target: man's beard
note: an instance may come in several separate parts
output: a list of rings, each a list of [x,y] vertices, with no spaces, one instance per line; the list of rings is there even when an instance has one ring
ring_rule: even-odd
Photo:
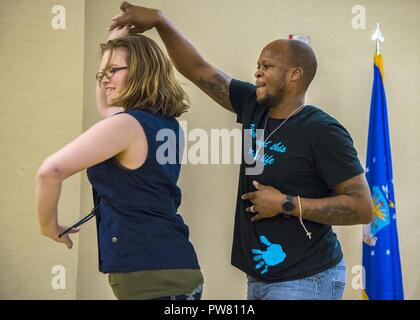
[[[270,94],[266,94],[266,96],[260,101],[259,102],[260,105],[268,109],[275,107],[281,103],[284,97],[285,90],[284,86],[282,86],[277,90],[275,95]]]
[[[281,75],[276,87],[276,91],[272,94],[267,93],[265,97],[260,101],[258,101],[260,105],[268,109],[274,108],[280,104],[284,98],[286,89],[286,72],[283,72]]]

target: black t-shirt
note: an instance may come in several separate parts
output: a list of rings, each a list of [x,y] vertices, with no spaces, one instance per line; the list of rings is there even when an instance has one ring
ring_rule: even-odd
[[[343,182],[364,172],[359,160],[351,138],[347,130],[333,118],[314,106],[306,105],[303,109],[291,117],[269,138],[264,146],[264,157],[258,156],[257,160],[266,164],[261,175],[245,175],[247,166],[243,153],[240,171],[231,262],[236,267],[253,277],[266,282],[295,280],[321,272],[339,263],[343,257],[341,247],[331,226],[303,220],[306,227],[313,236],[309,239],[298,218],[281,214],[275,217],[252,222],[253,213],[246,212],[246,208],[253,204],[247,200],[242,200],[241,195],[255,190],[252,180],[274,187],[283,193],[306,198],[323,198],[332,196],[333,188]],[[244,137],[244,152],[254,156],[262,140],[259,134],[255,140],[256,129],[263,129],[267,118],[267,123],[264,140],[285,120],[268,117],[268,109],[258,104],[256,98],[256,89],[254,85],[233,79],[230,85],[230,101],[237,114],[238,122],[242,123],[243,134],[255,137],[251,140]]]

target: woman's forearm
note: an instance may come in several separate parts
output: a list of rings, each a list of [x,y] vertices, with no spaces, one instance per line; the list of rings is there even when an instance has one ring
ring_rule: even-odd
[[[36,176],[36,195],[37,209],[40,228],[43,235],[49,235],[58,229],[58,219],[57,215],[58,209],[58,204],[62,183],[62,179],[55,175],[53,171],[46,170],[41,167]]]

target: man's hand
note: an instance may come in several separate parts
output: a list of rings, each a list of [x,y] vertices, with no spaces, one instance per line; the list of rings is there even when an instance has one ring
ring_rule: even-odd
[[[59,235],[63,232],[69,228],[67,227],[59,225],[49,230],[43,230],[42,233],[44,236],[48,237],[57,242],[62,243],[66,245],[68,249],[72,249],[73,243],[68,234],[77,233],[81,230],[79,229],[73,229],[71,230],[60,238]]]
[[[179,32],[176,28],[165,16],[160,10],[152,9],[139,6],[134,6],[124,1],[119,8],[123,11],[123,14],[113,18],[109,30],[119,27],[129,26],[129,33],[142,33],[150,29],[155,28],[163,42],[172,61],[177,70],[185,77],[191,81],[196,85],[205,93],[225,109],[234,113],[236,112],[231,104],[229,93],[230,83],[232,78],[205,60],[189,40]]]
[[[130,27],[130,32],[135,33],[142,33],[156,26],[160,20],[161,14],[159,10],[147,8],[139,6],[134,6],[125,1],[121,4],[120,8],[123,12],[122,14],[117,16],[112,19],[112,22],[108,29],[110,31],[116,28],[120,28],[126,26]]]
[[[256,181],[253,181],[253,184],[257,191],[244,194],[242,197],[243,200],[249,200],[254,204],[250,207],[246,207],[246,211],[256,213],[256,215],[250,220],[255,221],[267,218],[271,218],[276,216],[282,212],[281,204],[286,198],[286,196],[276,189],[270,186],[266,186],[261,184]]]

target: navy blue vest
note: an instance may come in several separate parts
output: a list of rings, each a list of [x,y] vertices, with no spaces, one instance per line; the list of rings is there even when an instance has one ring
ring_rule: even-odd
[[[87,174],[94,190],[94,203],[96,208],[96,215],[99,255],[99,270],[105,273],[168,269],[199,269],[198,260],[194,249],[189,240],[189,230],[182,218],[177,212],[181,199],[181,192],[177,184],[180,171],[179,155],[183,150],[183,135],[178,122],[175,118],[168,118],[143,110],[138,109],[125,112],[138,120],[145,132],[148,144],[148,153],[144,164],[136,170],[129,170],[121,166],[114,156],[109,159],[87,169]],[[176,154],[175,163],[160,164],[157,160],[156,155],[159,147],[159,151],[166,150],[168,156],[168,149]],[[172,134],[172,140],[166,135],[165,141],[157,141],[157,133],[162,129],[170,129]]]

